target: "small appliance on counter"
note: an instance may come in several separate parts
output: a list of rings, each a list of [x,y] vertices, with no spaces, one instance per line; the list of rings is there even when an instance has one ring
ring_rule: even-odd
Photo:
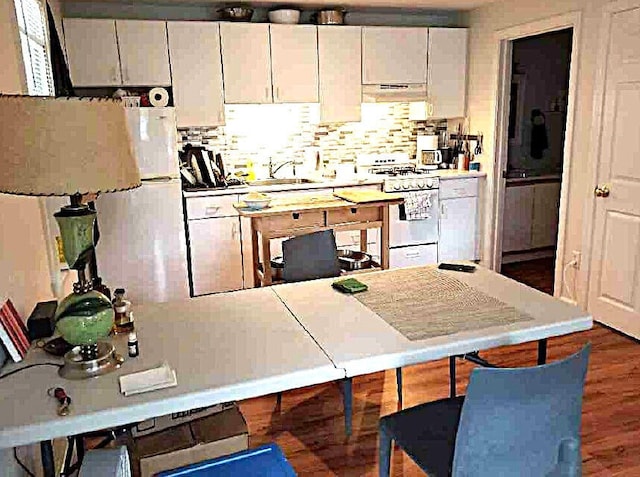
[[[228,187],[245,185],[245,182],[226,173],[222,157],[219,153],[215,154],[201,146],[193,146],[187,143],[179,153],[180,161],[180,173],[182,178],[183,188],[186,191],[196,191],[206,189],[219,189]]]
[[[442,154],[439,148],[439,136],[434,134],[432,135],[417,135],[417,161],[420,166],[425,169],[438,169],[443,161]]]

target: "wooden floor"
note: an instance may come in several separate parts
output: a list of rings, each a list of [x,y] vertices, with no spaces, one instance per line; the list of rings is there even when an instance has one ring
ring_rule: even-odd
[[[554,280],[555,258],[544,258],[502,265],[502,274],[520,282],[544,292],[553,296]]]
[[[241,408],[249,426],[252,447],[269,442],[278,442],[299,476],[333,475],[342,476],[377,476],[377,425],[379,417],[396,411],[396,388],[394,371],[388,371],[354,378],[354,430],[350,440],[344,436],[342,398],[337,384],[320,385],[284,393],[281,411],[276,410],[275,395],[241,402]],[[578,350],[587,342],[592,342],[592,352],[584,395],[582,433],[583,476],[640,476],[640,344],[596,324],[593,330],[569,336],[550,339],[548,360],[560,359]],[[448,396],[448,360],[440,361],[404,368],[405,407]],[[482,353],[483,357],[500,366],[530,366],[536,363],[536,343],[501,348]],[[392,462],[392,475],[399,476],[424,475],[402,451],[395,449]],[[545,265],[535,260],[534,268],[540,272],[530,284],[550,293],[553,285],[553,274],[544,273]],[[473,365],[466,362],[458,362],[457,392],[463,393]],[[528,264],[508,271],[526,281]]]

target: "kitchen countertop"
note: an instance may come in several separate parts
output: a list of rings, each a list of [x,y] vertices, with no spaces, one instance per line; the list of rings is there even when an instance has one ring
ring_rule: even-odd
[[[183,197],[188,198],[211,196],[221,196],[237,194],[245,194],[252,191],[261,192],[298,191],[304,190],[321,189],[367,185],[383,184],[383,180],[380,176],[366,175],[358,177],[346,179],[331,179],[325,178],[316,182],[303,183],[299,184],[288,184],[253,186],[235,186],[224,189],[216,189],[193,191],[183,191]],[[486,172],[470,171],[444,170],[437,170],[430,176],[437,177],[443,180],[470,178],[482,177],[486,176]]]
[[[562,176],[559,172],[558,174],[547,174],[535,176],[521,177],[517,177],[507,178],[506,181],[507,185],[524,185],[536,183],[541,182],[562,182]]]

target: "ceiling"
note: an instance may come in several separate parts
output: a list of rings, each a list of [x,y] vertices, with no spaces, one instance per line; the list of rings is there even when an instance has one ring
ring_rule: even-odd
[[[293,0],[288,4],[306,7],[339,6],[362,9],[383,8],[425,10],[468,10],[497,1],[495,0],[336,0]],[[103,2],[114,3],[125,3],[130,6],[137,4],[186,5],[219,5],[223,3],[232,4],[273,5],[274,1],[265,0],[251,1],[245,1],[203,0],[126,0],[72,0],[62,0],[63,2],[74,3],[86,2],[97,3]],[[285,2],[279,2],[279,6]]]

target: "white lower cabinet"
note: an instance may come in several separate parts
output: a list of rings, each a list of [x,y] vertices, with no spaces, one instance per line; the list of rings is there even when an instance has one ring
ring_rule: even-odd
[[[419,266],[437,263],[438,259],[438,246],[435,244],[430,244],[424,245],[403,247],[390,249],[389,258],[389,264],[390,268],[397,268],[415,266]]]
[[[479,234],[479,178],[466,178],[464,179],[444,180],[440,182],[440,210],[438,256],[438,262],[460,260],[479,260],[478,238]]]
[[[440,262],[454,260],[477,260],[477,221],[478,197],[466,197],[465,198],[447,199],[440,201],[440,230],[438,259]]]
[[[240,231],[240,220],[238,216],[194,220],[188,220],[192,286],[194,296],[241,289],[243,288],[243,273]]]

